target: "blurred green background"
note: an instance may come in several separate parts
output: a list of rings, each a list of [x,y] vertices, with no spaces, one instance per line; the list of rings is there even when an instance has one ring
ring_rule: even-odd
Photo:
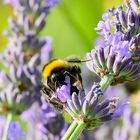
[[[60,58],[64,58],[71,55],[75,55],[80,57],[84,57],[86,52],[90,51],[93,47],[95,45],[93,45],[95,40],[98,36],[94,30],[94,29],[97,25],[98,21],[101,20],[101,17],[103,13],[113,6],[117,6],[122,4],[122,0],[69,0],[63,0],[62,3],[52,10],[50,15],[47,18],[47,25],[43,32],[40,34],[43,36],[50,36],[53,38],[54,46],[53,44],[54,53],[54,57]],[[8,38],[2,35],[4,29],[8,29],[9,25],[8,24],[8,17],[12,16],[11,14],[13,9],[9,6],[5,5],[3,5],[2,0],[0,0],[0,10],[1,8],[0,17],[0,52],[3,52],[8,43]]]

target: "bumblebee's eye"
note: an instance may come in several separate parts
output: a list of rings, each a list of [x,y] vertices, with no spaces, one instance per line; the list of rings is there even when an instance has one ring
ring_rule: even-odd
[[[57,78],[55,74],[52,74],[51,79],[52,82],[56,82],[57,80]]]

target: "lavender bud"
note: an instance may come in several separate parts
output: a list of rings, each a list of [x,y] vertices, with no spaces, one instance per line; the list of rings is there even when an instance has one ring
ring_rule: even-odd
[[[119,20],[122,25],[122,26],[126,27],[127,25],[126,15],[121,6],[120,8],[119,6],[118,10],[118,14]]]
[[[127,19],[128,17],[128,25],[132,25],[130,24],[135,23],[135,16],[132,10],[130,9],[128,12]]]

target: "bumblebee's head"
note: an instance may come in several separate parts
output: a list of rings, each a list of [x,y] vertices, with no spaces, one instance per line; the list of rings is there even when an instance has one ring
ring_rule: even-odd
[[[52,60],[43,67],[43,72],[42,70],[43,75],[43,79],[44,81],[49,77],[51,76],[54,71],[64,68],[62,69],[68,69],[70,66],[68,62],[66,61],[64,61],[59,59],[55,59],[53,60]]]

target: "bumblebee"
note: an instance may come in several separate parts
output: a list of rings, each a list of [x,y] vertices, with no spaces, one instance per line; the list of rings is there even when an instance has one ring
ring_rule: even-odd
[[[80,90],[83,90],[83,86],[82,82],[81,71],[80,67],[76,65],[72,65],[71,63],[79,63],[84,62],[79,59],[75,58],[76,59],[70,59],[64,60],[56,59],[52,60],[44,66],[42,73],[43,75],[43,80],[42,91],[44,95],[52,107],[56,110],[62,112],[64,107],[64,103],[61,102],[56,96],[56,92],[57,88],[61,88],[62,85],[66,85],[65,81],[65,77],[68,76],[70,77],[70,93],[76,92],[78,94]]]

